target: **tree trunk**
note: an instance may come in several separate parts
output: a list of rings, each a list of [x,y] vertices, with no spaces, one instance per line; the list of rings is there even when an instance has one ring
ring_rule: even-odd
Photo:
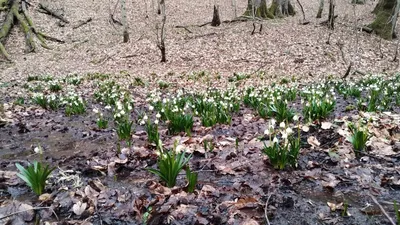
[[[161,0],[159,1],[160,7],[160,9],[162,17],[162,21],[160,33],[160,38],[158,38],[158,27],[157,30],[158,48],[160,49],[161,55],[161,62],[166,62],[166,56],[165,37],[165,29],[166,19],[165,4],[165,0]]]
[[[367,26],[374,30],[376,34],[385,39],[390,40],[395,36],[394,28],[397,21],[398,11],[398,2],[395,0],[381,0],[378,4],[376,8],[376,17],[374,21],[370,24]],[[380,5],[378,9],[377,10],[378,5]]]
[[[275,16],[277,16],[279,17],[291,15],[291,16],[295,15],[294,7],[293,6],[290,1],[291,0],[273,0],[271,5],[269,9],[269,12]]]
[[[220,20],[218,7],[215,5],[214,5],[213,20],[212,18],[211,26],[214,26],[215,27],[220,25],[221,24],[221,20]]]
[[[334,11],[335,7],[334,0],[330,0],[329,4],[329,8],[328,23],[328,28],[332,30],[334,30],[334,18],[335,20]]]
[[[267,7],[266,0],[248,0],[248,6],[244,14],[244,16],[253,17],[253,13],[255,17],[266,19],[269,18],[273,19],[274,18],[273,14],[271,14]]]
[[[324,0],[320,0],[320,2],[318,12],[316,18],[321,18],[322,16],[323,9],[324,5]]]
[[[129,37],[128,28],[127,20],[126,5],[126,0],[122,0],[121,3],[121,12],[122,16],[123,32],[123,42],[126,43],[129,41]]]
[[[384,1],[383,0],[379,0],[377,4],[372,12],[372,13],[377,14],[378,11],[382,8]]]

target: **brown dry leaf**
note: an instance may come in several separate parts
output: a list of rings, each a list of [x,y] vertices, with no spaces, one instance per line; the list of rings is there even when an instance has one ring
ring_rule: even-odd
[[[80,201],[78,201],[78,202],[74,204],[72,209],[75,214],[79,216],[79,215],[83,215],[82,214],[85,210],[87,206],[87,203],[83,203]]]
[[[200,192],[200,195],[208,196],[212,196],[219,197],[219,191],[210,185],[204,185]]]
[[[99,196],[99,192],[98,192],[91,187],[92,186],[87,185],[84,190],[86,196],[90,199],[95,199]]]
[[[321,124],[321,128],[325,130],[330,129],[331,129],[332,125],[332,123],[328,122],[322,122]]]
[[[256,221],[252,219],[247,219],[247,220],[241,223],[241,225],[258,225],[260,224]]]
[[[207,141],[212,141],[214,139],[214,135],[210,134],[208,134],[206,135],[200,139],[200,143],[202,143],[206,140]]]
[[[307,142],[314,147],[316,147],[320,146],[320,142],[318,141],[316,137],[312,136],[311,136],[307,138]]]
[[[3,183],[9,186],[13,186],[22,183],[22,180],[18,178],[17,173],[18,172],[10,171],[0,171],[0,181],[1,179]]]
[[[394,155],[397,153],[393,151],[393,146],[388,143],[383,142],[386,141],[379,138],[373,137],[369,139],[369,141],[371,148],[372,146],[372,151],[369,153],[372,153],[376,155],[387,156]]]
[[[327,202],[327,204],[332,212],[335,212],[337,210],[342,210],[343,208],[343,202],[338,204],[329,202]]]
[[[321,181],[322,186],[326,188],[332,188],[332,189],[336,187],[336,185],[340,183],[340,181],[336,179],[336,178],[333,174],[329,173],[325,173],[327,174],[323,174],[325,175],[320,178],[324,179]]]
[[[40,195],[38,199],[39,199],[39,201],[45,202],[49,200],[51,200],[52,196],[52,195],[48,193],[43,193],[45,194]]]
[[[247,198],[242,198],[238,200],[235,204],[235,206],[237,209],[248,208],[254,208],[258,207],[258,203],[257,199],[256,199],[252,197],[245,197]]]

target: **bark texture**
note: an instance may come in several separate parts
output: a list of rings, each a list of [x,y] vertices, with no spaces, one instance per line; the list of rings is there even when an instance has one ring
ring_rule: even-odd
[[[324,0],[320,0],[319,5],[319,7],[316,18],[321,18],[322,16],[323,9],[324,5]]]
[[[376,34],[385,39],[390,40],[395,36],[394,29],[395,25],[397,21],[398,12],[397,8],[397,1],[395,0],[381,0],[378,4],[374,11],[376,11],[376,17],[374,21],[370,24],[368,25]]]
[[[271,5],[269,9],[270,13],[276,16],[280,17],[287,16],[291,15],[291,16],[295,15],[295,11],[293,6],[290,1],[291,0],[273,0]]]
[[[253,15],[258,18],[268,19],[267,18],[273,19],[274,17],[274,15],[269,12],[266,2],[266,0],[248,0],[248,5],[246,10],[244,14],[244,16],[253,17]]]

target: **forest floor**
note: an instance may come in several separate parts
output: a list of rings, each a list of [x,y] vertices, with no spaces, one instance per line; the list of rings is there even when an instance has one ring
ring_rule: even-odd
[[[295,17],[263,21],[263,32],[251,35],[252,22],[223,23],[220,27],[198,26],[211,20],[212,11],[211,2],[174,1],[167,4],[167,63],[159,63],[160,55],[155,43],[154,21],[160,19],[150,16],[151,2],[136,4],[128,2],[131,42],[122,44],[122,27],[109,23],[109,8],[113,9],[115,1],[51,1],[72,23],[64,24],[47,15],[31,10],[38,27],[48,34],[66,41],[62,44],[49,43],[53,50],[40,49],[35,53],[24,54],[24,41],[19,29],[14,29],[6,46],[13,59],[13,63],[0,62],[0,114],[0,223],[17,224],[40,222],[47,224],[392,224],[384,213],[396,220],[394,202],[400,202],[400,76],[393,73],[398,70],[398,62],[392,62],[397,42],[382,40],[371,34],[355,31],[354,26],[371,23],[374,1],[354,7],[346,1],[337,1],[337,17],[335,31],[331,32],[319,23],[327,19],[326,8],[322,19],[314,19],[319,5],[313,1],[302,1],[309,24],[303,26],[300,10]],[[199,173],[195,193],[188,193],[185,172],[179,174],[176,187],[169,188],[155,175],[149,172],[147,168],[157,168],[157,148],[149,140],[149,133],[141,122],[145,114],[153,124],[158,120],[158,130],[164,149],[172,149],[175,142],[189,154],[193,154],[189,164],[190,169]],[[300,117],[299,122],[290,117],[283,126],[294,130],[293,137],[299,137],[301,146],[297,164],[278,171],[263,150],[271,143],[272,135],[266,133],[273,118],[277,119],[281,114],[272,111],[280,103]],[[44,194],[38,198],[17,175],[16,162],[26,166],[35,160],[43,160],[56,168],[49,179]],[[120,113],[117,102],[123,100],[126,118],[133,122],[132,147],[118,140],[116,116]],[[365,151],[356,152],[349,140],[351,123],[358,124],[368,130],[369,138]],[[183,113],[193,118],[192,132],[172,132],[173,118],[168,116],[169,110],[179,116]],[[323,117],[310,119],[305,109],[313,101],[335,104]],[[229,0],[220,4],[221,20],[231,20],[235,16]],[[353,71],[382,75],[362,76],[351,73],[346,82],[336,78],[344,74],[350,62],[354,64]],[[107,128],[98,128],[98,110],[108,122]],[[84,107],[82,112],[69,114],[75,103]],[[278,121],[272,133],[283,140]],[[79,28],[72,28],[90,17],[92,21]],[[245,11],[245,1],[238,5],[237,14]],[[222,121],[209,124],[214,115]],[[34,151],[43,147],[43,158]],[[35,7],[38,1],[31,1]]]
[[[371,12],[376,2],[369,1],[364,5],[354,6],[343,0],[338,0],[336,8],[337,17],[334,31],[328,30],[326,26],[319,24],[327,19],[328,4],[326,4],[321,20],[315,18],[319,6],[315,1],[307,0],[300,1],[304,7],[306,19],[310,24],[302,25],[303,17],[298,4],[294,2],[297,12],[296,16],[280,19],[263,21],[263,32],[252,35],[252,22],[223,23],[220,27],[198,26],[211,21],[212,15],[212,3],[207,1],[195,2],[176,0],[167,3],[167,18],[166,35],[167,63],[160,63],[160,53],[156,45],[155,23],[161,20],[152,13],[151,1],[137,2],[127,1],[130,42],[122,44],[122,27],[117,24],[110,23],[110,12],[114,11],[115,1],[51,1],[51,7],[64,15],[71,23],[65,24],[50,16],[36,11],[39,0],[33,0],[30,13],[38,28],[45,33],[66,42],[63,44],[48,42],[52,50],[48,50],[38,47],[36,54],[25,54],[25,41],[20,29],[14,29],[9,39],[5,45],[15,63],[0,62],[0,78],[4,81],[20,78],[25,78],[29,75],[43,75],[64,76],[70,74],[84,74],[90,72],[119,73],[124,70],[135,76],[148,77],[152,72],[165,77],[170,71],[178,74],[199,71],[219,72],[223,76],[230,76],[234,72],[252,73],[261,70],[271,77],[286,77],[299,76],[309,79],[331,75],[339,76],[344,75],[350,62],[353,62],[353,71],[358,70],[365,73],[377,73],[398,71],[398,62],[393,62],[397,41],[385,41],[372,34],[358,31],[354,28],[369,24],[374,18]],[[234,19],[234,9],[229,1],[219,2],[222,22]],[[237,16],[245,11],[247,1],[238,1]],[[74,29],[77,25],[90,18],[91,22]],[[119,6],[115,14],[115,19],[120,19]],[[185,26],[187,30],[175,26]]]

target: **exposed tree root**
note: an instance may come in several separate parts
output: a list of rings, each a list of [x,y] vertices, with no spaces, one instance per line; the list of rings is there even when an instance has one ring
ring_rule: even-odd
[[[0,54],[4,56],[8,61],[11,61],[11,57],[7,52],[4,43],[8,35],[15,24],[19,24],[21,27],[25,37],[28,52],[32,52],[36,50],[36,46],[35,37],[39,40],[40,44],[43,48],[50,49],[50,48],[46,43],[46,39],[49,40],[58,42],[63,43],[63,41],[57,39],[49,36],[39,31],[36,27],[33,21],[29,15],[27,8],[27,3],[23,0],[0,0],[0,4],[3,8],[7,8],[7,14],[3,24],[0,24]],[[18,23],[14,22],[18,21]]]
[[[55,11],[51,9],[47,6],[40,3],[39,4],[39,8],[44,11],[42,12],[45,13],[54,17],[60,20],[65,23],[69,23],[69,21],[60,14]]]

